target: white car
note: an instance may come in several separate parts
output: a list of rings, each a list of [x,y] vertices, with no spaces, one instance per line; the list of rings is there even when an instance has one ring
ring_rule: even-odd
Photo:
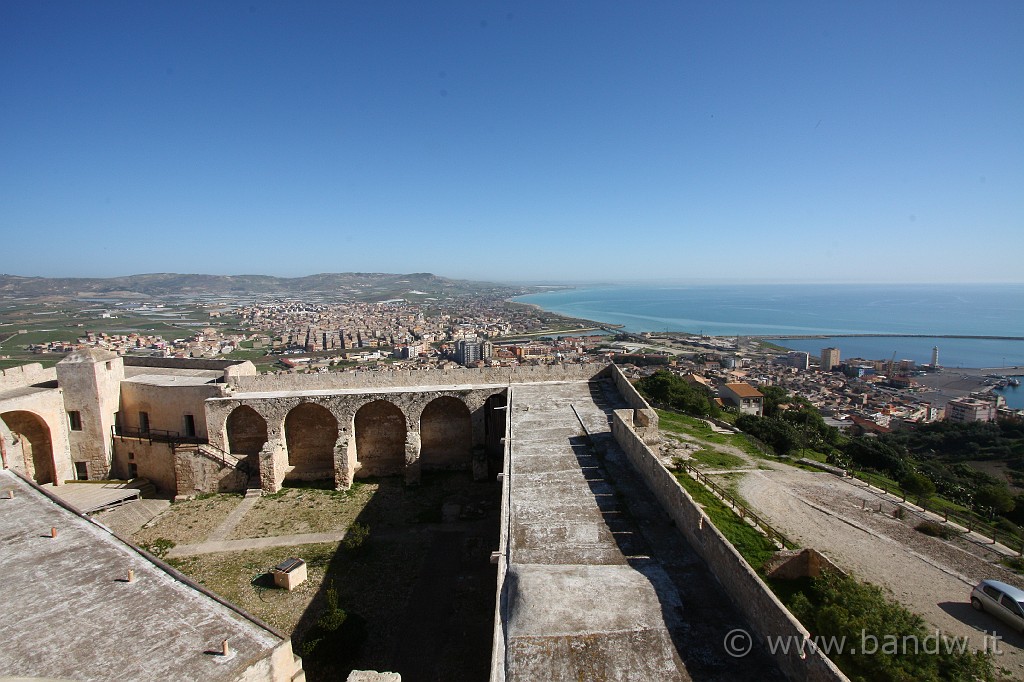
[[[1005,622],[1017,631],[1024,633],[1024,590],[1015,587],[996,580],[984,580],[972,589],[970,598],[971,604],[976,610],[987,612],[994,615]]]

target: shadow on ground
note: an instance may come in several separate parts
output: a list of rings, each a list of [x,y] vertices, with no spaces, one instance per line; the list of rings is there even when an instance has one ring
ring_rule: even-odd
[[[990,637],[994,635],[999,637],[999,641],[1005,642],[1016,647],[1024,647],[1024,636],[1020,633],[992,614],[975,610],[968,602],[940,602],[937,606],[949,615],[979,631],[976,642],[973,638],[969,646],[979,649],[987,646],[991,652],[994,641]],[[989,639],[983,643],[982,638],[987,636]],[[996,663],[998,667],[998,659]]]
[[[358,548],[340,544],[337,553],[326,562],[324,582],[293,632],[293,646],[302,657],[310,681],[344,679],[352,669],[399,672],[405,682],[472,681],[487,679],[490,667],[497,568],[490,563],[490,553],[498,547],[501,485],[493,480],[474,481],[468,472],[425,473],[419,486],[406,486],[398,477],[375,479],[379,487],[355,522],[370,529],[367,539]],[[347,616],[333,635],[323,636],[332,619],[329,602],[333,597]],[[314,651],[304,650],[311,640],[321,638]]]

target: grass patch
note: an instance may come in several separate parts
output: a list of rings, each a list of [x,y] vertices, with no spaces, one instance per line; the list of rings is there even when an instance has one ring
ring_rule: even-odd
[[[724,469],[728,469],[742,467],[748,463],[738,456],[721,452],[717,450],[709,448],[705,448],[695,452],[691,455],[692,459],[709,468]]]
[[[743,520],[728,506],[706,488],[684,472],[678,470],[674,476],[695,501],[702,506],[714,524],[753,568],[758,571],[767,560],[771,558],[778,549],[775,544]]]
[[[756,457],[764,457],[765,455],[741,434],[723,434],[714,432],[708,424],[702,420],[662,409],[658,409],[659,421],[659,429],[686,435],[712,445],[725,445],[735,447],[746,453]]]
[[[134,536],[134,540],[141,546],[164,539],[177,545],[192,544],[204,541],[208,536],[228,515],[240,502],[241,496],[237,494],[213,494],[202,498],[173,503],[168,509],[159,516],[151,527],[142,529]]]
[[[315,487],[286,487],[277,493],[261,497],[243,518],[229,539],[240,539],[308,533],[339,532],[347,529],[361,512],[377,489],[377,484],[359,484],[346,492]]]

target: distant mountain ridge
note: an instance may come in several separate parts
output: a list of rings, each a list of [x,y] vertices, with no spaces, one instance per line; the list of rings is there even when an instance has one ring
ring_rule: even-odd
[[[492,283],[450,279],[429,273],[396,274],[384,273],[323,273],[294,278],[287,278],[264,275],[227,275],[152,273],[108,278],[58,278],[28,277],[0,274],[0,297],[52,297],[69,298],[107,295],[148,297],[174,295],[280,294],[323,293],[345,294],[357,298],[374,298],[391,293],[420,292],[425,294],[460,295],[488,292],[500,293],[526,290]]]

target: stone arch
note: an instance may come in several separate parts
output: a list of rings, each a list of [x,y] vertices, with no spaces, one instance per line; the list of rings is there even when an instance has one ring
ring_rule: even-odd
[[[39,484],[54,483],[56,479],[56,470],[50,429],[43,418],[32,412],[17,410],[0,414],[0,417],[14,436],[18,438],[24,458],[23,470]]]
[[[399,407],[385,400],[375,400],[360,407],[354,418],[356,446],[357,476],[389,475],[402,473],[405,465],[406,419]]]
[[[317,404],[304,401],[289,411],[284,421],[285,439],[289,466],[294,467],[289,476],[297,478],[334,477],[334,450],[338,437],[338,421],[329,409]]]
[[[257,455],[268,440],[268,429],[266,420],[254,409],[247,405],[240,405],[231,412],[226,421],[226,428],[228,448],[229,452],[246,456]]]
[[[470,410],[462,400],[448,395],[433,400],[424,408],[420,420],[420,430],[421,444],[420,459],[421,465],[425,470],[434,469],[468,468],[472,462],[473,433]]]

